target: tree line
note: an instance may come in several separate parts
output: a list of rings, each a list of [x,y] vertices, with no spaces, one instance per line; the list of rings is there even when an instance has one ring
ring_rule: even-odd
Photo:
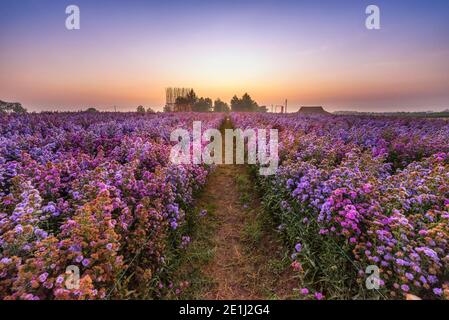
[[[266,106],[259,106],[256,101],[255,102],[247,92],[240,99],[236,95],[231,99],[230,104],[223,101],[219,98],[214,101],[207,97],[198,97],[194,90],[190,90],[185,96],[181,96],[177,98],[175,104],[178,106],[183,106],[187,105],[190,106],[192,111],[197,112],[231,112],[229,111],[238,112],[267,112],[268,110]],[[165,108],[164,111],[172,111]]]

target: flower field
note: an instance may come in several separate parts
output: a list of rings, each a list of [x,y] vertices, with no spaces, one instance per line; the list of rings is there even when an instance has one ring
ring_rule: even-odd
[[[198,165],[169,165],[170,132],[179,127],[191,129],[193,120],[201,120],[205,129],[218,127],[223,119],[221,115],[201,114],[162,115],[65,113],[59,114],[37,114],[0,117],[0,299],[99,299],[108,298],[159,297],[165,288],[178,290],[182,284],[171,283],[167,255],[183,248],[190,239],[182,233],[186,211],[192,204],[194,194],[205,182],[210,168]],[[80,287],[76,290],[68,290],[66,269],[69,265],[80,269]]]
[[[193,121],[201,121],[203,129],[220,128],[226,115],[218,113],[163,113],[155,114],[119,113],[73,113],[6,115],[0,116],[0,299],[96,299],[163,298],[179,294],[188,283],[175,277],[172,266],[191,241],[187,226],[190,214],[198,216],[197,224],[206,214],[204,209],[195,206],[195,197],[205,184],[212,167],[204,165],[175,165],[170,162],[170,134],[177,128],[191,130]],[[271,176],[258,176],[254,188],[258,189],[265,209],[276,223],[278,232],[290,250],[291,265],[300,283],[299,294],[305,299],[449,299],[449,121],[440,119],[398,118],[350,116],[306,116],[297,114],[231,113],[229,117],[235,128],[277,129],[279,133],[279,150],[280,164],[276,174]],[[80,287],[73,290],[67,288],[69,266],[80,270]],[[379,283],[370,278],[375,270],[379,271]]]
[[[310,116],[260,114],[256,115],[232,114],[234,126],[242,128],[274,128],[279,130],[280,152],[280,166],[276,176],[259,177],[259,187],[263,197],[265,206],[279,224],[279,231],[290,245],[292,254],[292,267],[300,272],[305,287],[300,291],[305,297],[326,298],[373,298],[402,299],[406,298],[439,299],[449,299],[449,121],[439,120],[366,117]],[[367,290],[366,281],[372,271],[367,266],[379,267],[379,287],[372,290]]]

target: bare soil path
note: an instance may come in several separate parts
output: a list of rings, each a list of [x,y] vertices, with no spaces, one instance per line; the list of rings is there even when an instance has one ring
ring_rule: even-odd
[[[187,262],[193,290],[187,298],[202,299],[225,300],[235,299],[239,300],[286,299],[294,297],[297,281],[289,266],[288,254],[281,244],[275,232],[275,227],[263,211],[255,187],[255,182],[249,171],[249,167],[242,165],[224,165],[218,165],[209,178],[208,183],[197,204],[198,210],[205,209],[209,212],[203,220],[198,222],[199,228],[193,237],[192,248]],[[232,128],[232,124],[227,120],[221,129]]]

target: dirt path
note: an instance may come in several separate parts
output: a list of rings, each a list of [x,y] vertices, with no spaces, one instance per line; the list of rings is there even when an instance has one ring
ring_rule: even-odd
[[[288,254],[282,246],[275,235],[274,227],[268,220],[262,209],[254,187],[254,182],[247,166],[241,165],[219,165],[210,176],[206,187],[197,204],[199,209],[203,208],[208,210],[208,214],[203,221],[199,221],[200,227],[192,244],[194,248],[189,261],[192,274],[196,273],[196,287],[194,295],[188,298],[223,300],[236,299],[241,300],[256,299],[284,299],[292,297],[296,281],[290,272]],[[225,122],[222,130],[233,127],[230,122]]]
[[[215,218],[220,222],[214,238],[215,246],[215,252],[214,259],[204,268],[204,273],[213,278],[215,285],[213,289],[205,293],[205,299],[245,299],[257,298],[247,285],[246,272],[247,267],[243,252],[242,239],[243,228],[246,219],[244,210],[241,206],[236,184],[236,177],[241,174],[244,169],[239,166],[222,165],[218,167],[210,183],[211,187],[207,191],[207,196],[217,209]]]

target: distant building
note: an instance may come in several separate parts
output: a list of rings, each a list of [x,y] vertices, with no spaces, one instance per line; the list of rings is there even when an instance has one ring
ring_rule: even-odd
[[[330,115],[330,113],[326,111],[325,110],[322,106],[302,106],[298,112],[298,113],[305,114],[317,114]]]

